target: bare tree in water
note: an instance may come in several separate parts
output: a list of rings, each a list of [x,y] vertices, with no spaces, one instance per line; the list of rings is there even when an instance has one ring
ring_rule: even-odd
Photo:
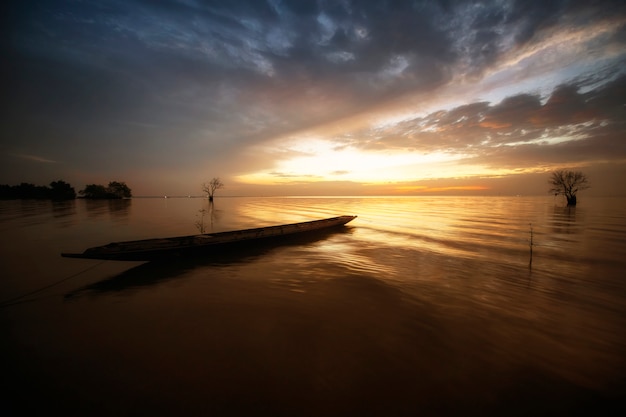
[[[215,177],[208,183],[203,183],[202,188],[203,191],[207,194],[209,201],[213,201],[215,191],[224,187],[224,185],[221,181],[219,177]]]
[[[561,194],[565,196],[567,201],[567,206],[575,206],[577,203],[577,192],[589,188],[588,180],[585,174],[579,171],[558,170],[551,173],[551,176],[548,182],[551,186],[549,191],[557,195]]]

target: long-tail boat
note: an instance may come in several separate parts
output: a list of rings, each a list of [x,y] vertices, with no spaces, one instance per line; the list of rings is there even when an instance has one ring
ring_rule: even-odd
[[[346,215],[336,217],[289,224],[223,232],[174,237],[137,240],[110,243],[106,245],[88,248],[83,253],[61,253],[62,257],[113,260],[152,260],[172,255],[180,256],[204,253],[208,250],[230,248],[237,245],[248,244],[255,244],[259,242],[297,236],[342,226],[353,220],[357,216]]]

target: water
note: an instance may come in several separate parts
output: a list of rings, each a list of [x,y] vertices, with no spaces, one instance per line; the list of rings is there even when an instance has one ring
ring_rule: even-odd
[[[16,415],[32,413],[94,416],[153,415],[389,416],[398,415],[553,415],[589,414],[602,405],[620,406],[626,384],[626,282],[626,199],[583,198],[577,208],[567,208],[551,197],[381,198],[219,198],[211,207],[206,200],[192,198],[62,202],[0,201],[1,279],[0,285],[3,373],[9,409]],[[208,231],[220,231],[316,219],[350,213],[360,216],[342,231],[288,245],[275,245],[203,260],[148,263],[66,259],[58,255],[118,240],[195,234],[197,221]]]

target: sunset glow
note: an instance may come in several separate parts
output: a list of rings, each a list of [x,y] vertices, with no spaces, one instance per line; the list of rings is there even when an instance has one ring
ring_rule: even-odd
[[[286,149],[285,153],[292,156],[277,162],[274,170],[257,172],[243,175],[238,178],[241,182],[266,184],[279,183],[287,183],[297,181],[330,181],[337,180],[352,181],[364,183],[383,183],[393,181],[403,181],[411,178],[420,179],[433,177],[433,168],[439,170],[435,176],[440,177],[446,177],[458,175],[458,167],[449,165],[449,173],[442,169],[445,163],[457,160],[463,157],[440,152],[427,154],[420,154],[414,151],[390,150],[382,152],[360,150],[349,147],[337,149],[335,144],[330,141],[309,139],[304,141],[295,141],[290,145],[288,144],[278,149]]]

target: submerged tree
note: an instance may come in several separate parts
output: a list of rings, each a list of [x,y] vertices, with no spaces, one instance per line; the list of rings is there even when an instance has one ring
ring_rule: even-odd
[[[589,188],[587,176],[579,171],[558,170],[551,173],[551,176],[548,182],[551,186],[549,192],[551,192],[555,195],[564,195],[567,201],[567,206],[575,206],[577,203],[577,192]]]
[[[213,201],[215,191],[224,187],[224,185],[221,181],[219,177],[215,177],[208,183],[203,183],[202,188],[203,191],[207,194],[209,201]]]

